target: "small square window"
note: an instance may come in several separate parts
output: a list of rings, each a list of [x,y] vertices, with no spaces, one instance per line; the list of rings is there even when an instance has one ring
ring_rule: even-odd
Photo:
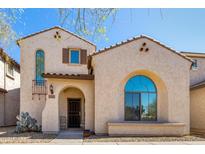
[[[70,63],[73,64],[79,64],[80,62],[80,58],[79,60],[80,54],[79,50],[70,50]]]
[[[9,64],[7,66],[7,73],[8,75],[13,77],[14,75],[14,70],[13,65]]]
[[[193,62],[192,66],[192,70],[197,70],[198,66],[198,63],[196,59],[194,59]]]

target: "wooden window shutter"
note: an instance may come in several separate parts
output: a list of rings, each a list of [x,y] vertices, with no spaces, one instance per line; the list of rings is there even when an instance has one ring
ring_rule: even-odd
[[[69,49],[67,48],[63,48],[62,51],[62,62],[65,63],[69,63]]]
[[[80,63],[83,64],[87,64],[87,50],[83,49],[81,49],[81,54],[79,55],[81,55],[80,59]]]

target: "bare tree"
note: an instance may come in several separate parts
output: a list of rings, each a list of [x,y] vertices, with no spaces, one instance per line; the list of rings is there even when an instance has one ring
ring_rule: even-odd
[[[119,11],[119,9],[111,8],[92,8],[94,9],[88,8],[62,8],[60,9],[56,9],[59,11],[57,11],[59,15],[59,21],[60,25],[66,28],[71,28],[75,31],[74,32],[80,35],[85,37],[89,37],[95,40],[102,38],[107,39],[106,33],[112,26],[112,24],[107,24],[106,22],[111,21],[111,23],[114,23],[116,19],[116,16]],[[17,22],[22,22],[21,20],[21,16],[24,11],[24,9],[1,9],[0,7],[0,46],[7,46],[11,43],[16,40],[17,36],[17,34],[13,28],[12,25],[13,25]],[[132,11],[130,8],[130,19],[132,22]],[[160,10],[160,14],[162,19],[163,19],[163,14],[161,8]],[[150,12],[148,8],[148,15],[149,13]]]
[[[20,20],[21,14],[23,13],[23,9],[0,9],[0,46],[3,47],[1,46],[6,46],[10,45],[10,43],[14,41],[15,39],[16,41],[16,36],[17,36],[16,32],[13,30],[12,25],[13,24],[18,20]]]
[[[104,36],[102,37],[106,37],[106,32],[107,30],[105,24],[108,18],[111,18],[112,22],[114,22],[118,9],[110,8],[102,8],[90,9],[86,8],[70,9],[67,8],[63,9],[59,9],[59,13],[60,25],[64,27],[65,27],[69,26],[74,27],[75,33],[76,33],[83,36],[92,36],[93,40],[94,39]]]

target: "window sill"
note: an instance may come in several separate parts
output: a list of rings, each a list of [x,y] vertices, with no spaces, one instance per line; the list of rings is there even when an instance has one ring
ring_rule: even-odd
[[[69,63],[66,65],[71,66],[82,66],[87,64],[79,64]]]
[[[6,76],[7,77],[13,80],[14,80],[14,76],[11,75],[7,73]]]

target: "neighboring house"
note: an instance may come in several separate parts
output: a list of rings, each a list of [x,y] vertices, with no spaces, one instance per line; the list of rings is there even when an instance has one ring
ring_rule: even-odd
[[[21,38],[17,42],[21,49],[21,94],[20,111],[29,112],[42,126],[43,133],[56,133],[64,129],[76,127],[92,131],[97,134],[122,135],[156,135],[161,136],[182,135],[190,133],[190,69],[192,64],[192,60],[184,55],[177,52],[146,36],[135,37],[105,49],[96,52],[96,46],[88,41],[78,36],[59,27],[55,27]]]
[[[191,101],[190,108],[191,108],[190,112],[191,122],[191,126],[190,126],[193,131],[201,132],[205,132],[205,53],[197,53],[187,52],[183,52],[181,53],[185,55],[188,57],[192,58],[194,62],[190,74],[191,87],[190,96]]]
[[[20,103],[20,66],[16,61],[11,58],[0,48],[0,126],[6,126],[15,125],[17,120],[16,117],[19,113]]]

